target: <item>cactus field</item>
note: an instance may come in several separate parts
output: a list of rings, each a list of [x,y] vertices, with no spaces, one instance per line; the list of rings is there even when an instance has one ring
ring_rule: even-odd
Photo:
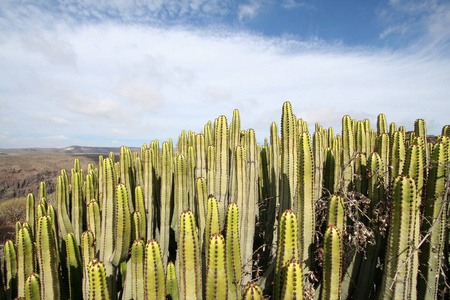
[[[239,111],[235,110],[230,121],[224,115],[207,122],[200,132],[183,130],[176,141],[153,140],[136,151],[122,145],[120,153],[98,157],[98,163],[90,163],[83,169],[81,160],[75,159],[71,170],[61,169],[56,177],[55,202],[48,201],[46,182],[40,182],[38,193],[26,196],[25,218],[15,223],[15,236],[5,243],[0,275],[0,299],[257,299],[448,299],[450,295],[450,244],[448,195],[450,188],[450,125],[443,126],[441,135],[432,140],[428,138],[425,120],[419,119],[402,127],[388,121],[379,113],[376,124],[343,116],[341,132],[308,123],[294,115],[290,102],[282,104],[281,123],[268,123],[269,137],[258,144],[254,129],[242,129]]]

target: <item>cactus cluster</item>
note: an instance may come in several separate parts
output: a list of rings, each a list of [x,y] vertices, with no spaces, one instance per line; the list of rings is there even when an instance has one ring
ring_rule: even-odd
[[[296,117],[289,101],[282,106],[281,131],[276,123],[270,124],[270,138],[259,145],[253,129],[241,130],[239,111],[235,110],[230,124],[224,115],[208,122],[200,133],[182,131],[175,146],[171,139],[162,143],[156,140],[143,145],[137,153],[122,145],[119,155],[100,156],[97,167],[90,163],[85,171],[76,159],[70,172],[62,169],[56,180],[56,205],[48,204],[45,183],[41,183],[38,198],[31,194],[27,197],[26,220],[16,223],[16,239],[5,242],[0,276],[0,299],[268,299],[430,299],[448,298],[449,275],[448,194],[449,188],[450,127],[446,125],[436,141],[428,141],[425,122],[420,119],[415,122],[413,131],[409,132],[393,123],[388,126],[384,114],[378,116],[376,130],[372,129],[369,120],[355,120],[347,115],[342,118],[342,131],[339,135],[317,123],[311,135],[305,121]]]

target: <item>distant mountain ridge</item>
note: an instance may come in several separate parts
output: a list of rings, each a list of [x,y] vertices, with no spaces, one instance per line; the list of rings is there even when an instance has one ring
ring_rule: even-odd
[[[111,152],[120,153],[120,147],[100,147],[82,146],[75,145],[62,148],[22,148],[4,149],[0,148],[0,154],[3,155],[25,154],[42,153],[49,153],[72,154],[108,154]],[[138,147],[128,147],[133,151],[137,151],[141,149]]]

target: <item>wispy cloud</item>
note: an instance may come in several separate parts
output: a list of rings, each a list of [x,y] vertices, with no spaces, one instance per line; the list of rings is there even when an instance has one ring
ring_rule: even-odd
[[[279,122],[282,103],[287,100],[291,101],[296,115],[313,124],[319,121],[324,127],[333,126],[339,131],[341,115],[348,114],[357,119],[368,118],[374,122],[378,113],[385,113],[388,119],[411,128],[415,119],[420,117],[429,120],[429,132],[436,134],[449,119],[442,103],[447,103],[450,92],[450,58],[445,53],[413,48],[401,49],[354,48],[321,40],[302,40],[289,36],[270,38],[261,35],[219,27],[204,29],[187,25],[163,26],[150,23],[124,23],[119,21],[131,17],[133,9],[128,2],[100,1],[60,1],[56,7],[48,7],[44,0],[35,2],[27,2],[19,8],[4,9],[0,15],[0,26],[4,29],[0,38],[0,126],[0,146],[5,147],[52,145],[61,146],[75,144],[109,145],[114,142],[136,146],[154,139],[176,138],[183,128],[200,132],[206,122],[224,114],[231,118],[233,109],[239,108],[242,119],[242,128],[254,128],[260,140],[268,135],[270,122]],[[192,1],[134,2],[155,14],[177,15],[238,13],[238,7],[226,2]],[[427,35],[431,37],[433,33],[445,40],[444,29],[447,13],[443,6],[433,12],[440,15],[440,21],[429,21]],[[73,23],[80,18],[98,20],[107,14],[121,15],[119,20]],[[248,13],[242,18],[250,18],[252,9],[258,14],[263,7],[247,1]],[[83,17],[82,9],[95,7]],[[65,11],[62,20],[56,17],[60,11]],[[30,17],[40,13],[38,21]],[[404,24],[392,22],[392,26]],[[11,16],[18,17],[13,23]],[[395,33],[386,33],[386,38]],[[51,20],[46,25],[43,20]]]
[[[450,4],[448,1],[432,0],[422,1],[416,0],[412,1],[402,0],[390,0],[388,6],[379,10],[379,17],[385,28],[380,34],[380,39],[387,39],[389,38],[396,39],[402,42],[407,41],[409,46],[424,48],[428,51],[436,50],[442,53],[448,52],[450,41],[450,31],[447,29],[450,28]]]
[[[239,5],[238,14],[239,21],[240,20],[251,19],[255,17],[258,13],[261,7],[259,2],[253,0],[248,3]]]

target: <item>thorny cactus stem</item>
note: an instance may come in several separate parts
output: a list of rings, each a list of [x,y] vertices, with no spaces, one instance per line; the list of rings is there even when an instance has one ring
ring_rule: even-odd
[[[236,203],[233,202],[229,204],[227,211],[226,230],[226,248],[227,268],[228,280],[229,296],[228,294],[230,300],[235,299],[240,299],[241,279],[241,255],[239,241],[239,229],[240,225],[239,220],[239,212],[238,207]]]
[[[409,299],[415,285],[417,273],[413,274],[411,271],[418,262],[413,259],[412,251],[415,250],[416,241],[415,240],[415,226],[420,226],[416,222],[416,215],[419,208],[419,204],[414,181],[408,176],[400,175],[395,178],[393,186],[393,197],[391,209],[391,216],[389,233],[385,259],[385,269],[383,275],[383,279],[379,295],[379,299]]]
[[[57,260],[58,253],[56,252],[55,243],[55,237],[52,228],[52,219],[48,216],[43,216],[38,220],[38,224],[36,236],[37,251],[40,270],[41,286],[41,295],[43,299],[60,299],[60,283]]]
[[[294,212],[290,210],[286,210],[281,216],[279,226],[277,255],[276,259],[275,276],[274,296],[277,300],[281,296],[282,286],[282,278],[283,268],[287,262],[293,259],[298,260],[299,256],[298,241],[298,224],[297,217]]]
[[[287,263],[283,269],[283,285],[280,299],[287,300],[303,300],[303,295],[302,270],[300,262],[296,260],[292,260]]]
[[[342,262],[342,251],[343,243],[341,234],[338,228],[333,225],[329,225],[325,233],[324,242],[324,255],[323,270],[322,291],[321,300],[330,300],[334,299],[339,300],[341,296]]]
[[[227,273],[225,253],[225,239],[220,233],[211,235],[209,242],[208,248],[209,248],[207,260],[206,291],[206,300],[223,299],[228,299],[228,292]]]
[[[89,286],[89,295],[88,300],[109,300],[110,298],[109,291],[107,286],[106,277],[106,273],[104,264],[96,258],[93,258],[89,263],[87,267],[88,268]]]
[[[202,266],[198,235],[196,228],[194,214],[190,211],[185,211],[180,215],[178,244],[179,250],[178,254],[179,270],[179,287],[180,299],[202,299]]]
[[[171,297],[172,300],[179,300],[178,283],[176,273],[175,265],[173,262],[169,262],[167,266],[166,273],[166,295]],[[138,299],[140,298],[135,298]]]
[[[163,264],[161,255],[161,251],[158,242],[155,240],[149,240],[145,247],[145,265],[144,269],[145,281],[145,299],[165,300],[165,277]]]
[[[424,219],[422,231],[429,234],[429,240],[423,244],[421,255],[421,273],[423,277],[419,277],[419,298],[426,299],[437,299],[439,291],[439,283],[441,275],[442,257],[445,242],[445,230],[447,223],[445,216],[447,209],[447,203],[445,197],[445,185],[448,184],[448,168],[445,164],[448,160],[448,154],[443,143],[436,143],[433,148],[430,171],[428,180],[426,196],[424,206]]]
[[[27,278],[25,284],[25,296],[24,296],[26,300],[39,300],[41,299],[40,290],[40,279],[39,275],[35,273],[31,273]]]
[[[258,285],[251,281],[245,285],[243,292],[243,300],[261,300],[265,299],[263,295],[263,291],[262,290]]]

